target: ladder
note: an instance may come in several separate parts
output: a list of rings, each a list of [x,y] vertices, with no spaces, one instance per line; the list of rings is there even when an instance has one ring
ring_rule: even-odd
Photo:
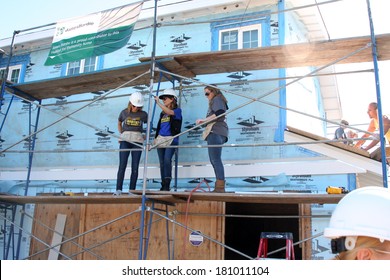
[[[285,239],[286,241],[286,260],[295,260],[295,257],[293,243],[293,234],[290,232],[262,232],[260,236],[260,241],[256,260],[257,259],[263,258],[267,258],[268,248],[268,239]]]

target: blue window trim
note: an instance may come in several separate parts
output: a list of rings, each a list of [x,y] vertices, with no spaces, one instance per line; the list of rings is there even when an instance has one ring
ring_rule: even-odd
[[[265,15],[264,10],[263,12],[246,14],[246,16],[251,17],[253,16],[254,20],[247,20],[243,22],[235,17],[230,17],[219,20],[221,21],[211,23],[210,27],[212,36],[211,41],[211,51],[219,51],[219,31],[237,27],[248,26],[257,24],[261,24],[261,37],[262,46],[270,46],[270,20],[269,13],[265,13],[269,15]]]
[[[9,67],[10,66],[21,65],[20,72],[20,74],[18,83],[20,83],[24,82],[24,80],[28,63],[30,62],[30,55],[28,54],[25,55],[20,55],[12,56]],[[0,68],[6,68],[8,62],[8,58],[7,56],[3,56],[0,61]]]
[[[279,111],[279,122],[277,130],[275,131],[274,140],[276,142],[284,142],[284,132],[286,128],[287,124],[287,111],[281,108]],[[285,13],[278,13],[278,45],[285,45]],[[280,91],[279,92],[279,105],[284,108],[287,107],[286,96],[286,79],[280,79],[279,82]],[[286,77],[286,68],[281,68],[277,71],[279,71],[279,78]],[[285,4],[284,1],[279,1],[278,6],[278,10],[282,12],[285,8]]]
[[[351,191],[355,189],[356,189],[357,183],[356,174],[348,174],[348,190]]]

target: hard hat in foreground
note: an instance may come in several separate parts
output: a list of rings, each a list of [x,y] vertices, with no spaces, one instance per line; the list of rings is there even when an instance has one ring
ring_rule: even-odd
[[[134,92],[129,98],[129,102],[130,100],[131,104],[137,107],[143,107],[144,103],[144,99],[142,94],[139,92]]]
[[[175,98],[176,100],[178,96],[175,90],[171,88],[167,88],[169,89],[165,89],[161,95],[159,96],[160,100],[163,96],[171,96]]]
[[[351,237],[364,236],[378,238],[382,242],[386,240],[390,241],[390,193],[389,189],[381,187],[369,186],[371,187],[364,187],[354,190],[341,199],[334,211],[330,220],[329,227],[325,228],[324,232],[324,236],[328,238],[334,239],[342,237]]]

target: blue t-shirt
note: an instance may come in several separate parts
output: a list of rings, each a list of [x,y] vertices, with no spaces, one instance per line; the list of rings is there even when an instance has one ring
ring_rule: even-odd
[[[160,129],[159,131],[159,135],[164,136],[172,136],[171,131],[171,127],[170,122],[171,118],[178,119],[178,120],[182,119],[182,112],[181,108],[175,108],[177,109],[173,109],[174,113],[174,115],[172,115],[164,114],[161,119]],[[177,144],[179,140],[178,141],[178,137],[176,137],[175,139],[174,137],[173,143]]]

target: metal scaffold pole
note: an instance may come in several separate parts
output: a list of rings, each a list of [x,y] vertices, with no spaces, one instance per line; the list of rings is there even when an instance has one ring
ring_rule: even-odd
[[[138,255],[139,261],[143,259],[144,246],[143,241],[144,243],[144,228],[145,222],[146,200],[147,171],[148,158],[150,147],[150,131],[151,133],[150,127],[152,118],[151,114],[152,102],[154,99],[152,98],[153,94],[154,77],[155,67],[156,42],[157,22],[157,12],[158,0],[155,0],[154,9],[153,37],[153,42],[151,58],[150,79],[149,99],[148,112],[148,120],[146,132],[146,146],[144,146],[144,158],[143,179],[142,202],[141,209],[142,207],[141,214],[140,229],[139,252],[139,257]]]
[[[373,58],[374,70],[376,89],[378,116],[379,125],[380,139],[380,143],[382,167],[382,171],[383,187],[388,188],[387,172],[386,161],[386,155],[385,148],[386,142],[384,136],[384,130],[382,114],[381,96],[379,78],[379,72],[377,52],[375,35],[372,17],[370,4],[370,0],[366,0],[367,6],[368,15],[370,27],[370,31],[372,44],[372,54]]]

